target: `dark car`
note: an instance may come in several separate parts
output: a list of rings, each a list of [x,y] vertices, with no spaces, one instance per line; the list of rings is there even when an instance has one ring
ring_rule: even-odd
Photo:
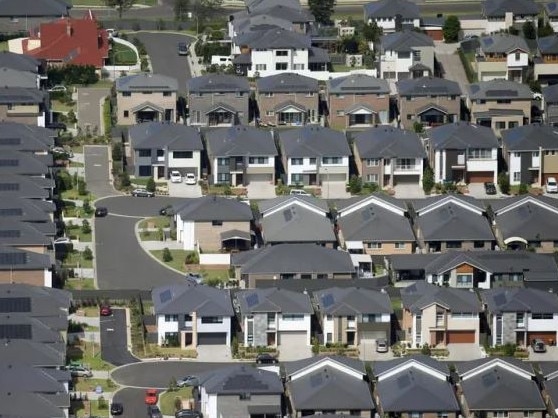
[[[154,197],[155,195],[156,194],[152,192],[147,190],[148,189],[137,188],[139,189],[134,189],[131,193],[132,196],[137,197]]]
[[[497,194],[497,191],[496,186],[494,183],[490,182],[485,182],[484,185],[485,191],[487,195],[493,195]]]
[[[175,418],[201,418],[202,416],[200,412],[193,410],[187,409],[183,409],[178,411],[175,413]]]
[[[105,207],[97,207],[95,211],[95,217],[106,217],[108,214],[108,209]]]
[[[179,42],[178,45],[178,55],[188,55],[189,53],[189,44],[185,42]]]
[[[162,216],[173,216],[174,214],[174,209],[172,205],[168,205],[160,209],[159,214]]]
[[[533,350],[533,352],[538,353],[544,353],[547,351],[545,342],[543,340],[539,339],[534,339],[531,344],[531,346]]]
[[[162,414],[158,406],[156,405],[151,405],[147,406],[147,414],[149,418],[162,418]]]
[[[256,358],[256,363],[259,364],[274,364],[278,363],[278,362],[277,358],[268,353],[259,353]]]
[[[123,405],[120,403],[112,403],[111,406],[110,411],[111,415],[121,415],[123,412]]]

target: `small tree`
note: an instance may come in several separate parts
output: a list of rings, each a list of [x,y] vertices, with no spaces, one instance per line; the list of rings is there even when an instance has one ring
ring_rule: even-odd
[[[92,207],[91,207],[89,199],[85,199],[83,203],[83,210],[85,214],[90,214],[92,211]],[[84,222],[86,222],[85,220]]]
[[[527,194],[529,193],[528,185],[524,183],[522,183],[519,185],[518,194],[522,195]]]
[[[422,346],[421,350],[421,354],[428,356],[432,355],[431,354],[431,350],[430,346],[426,343]]]
[[[89,261],[92,260],[93,260],[93,254],[91,249],[87,246],[84,250],[82,254],[84,259]]]
[[[112,160],[115,161],[122,161],[123,157],[123,153],[122,144],[121,142],[114,142],[112,146]]]
[[[508,174],[504,172],[503,172],[498,175],[498,184],[502,193],[505,194],[509,194],[510,190],[510,184]]]
[[[178,390],[177,381],[175,377],[174,376],[170,378],[168,389],[169,392],[173,392]]]
[[[188,15],[188,11],[190,7],[190,1],[188,0],[174,0],[174,10],[175,20],[180,21],[184,21],[187,19]]]
[[[70,124],[74,124],[77,122],[77,118],[74,111],[72,110],[70,110],[67,115],[66,118],[66,119]]]
[[[80,196],[84,196],[87,195],[86,183],[85,182],[83,179],[79,178],[77,183],[78,193]]]
[[[422,182],[423,190],[426,194],[429,194],[434,186],[434,173],[431,167],[427,166],[424,170],[423,174],[423,178]]]
[[[349,181],[348,189],[351,194],[359,194],[362,190],[362,178],[355,175],[352,175]]]
[[[109,7],[113,7],[117,10],[119,15],[119,18],[121,21],[123,13],[127,11],[132,8],[132,7],[136,2],[138,0],[105,0],[105,4]]]
[[[237,357],[239,352],[239,344],[237,336],[233,337],[231,347],[231,351],[233,358]]]
[[[150,177],[147,182],[146,185],[146,187],[147,191],[152,192],[154,193],[156,190],[156,184],[153,177]]]
[[[365,41],[370,42],[375,42],[379,40],[379,39],[382,35],[383,31],[381,27],[380,28],[374,20],[372,23],[364,25],[361,34]]]
[[[324,24],[329,24],[331,21],[331,17],[334,13],[336,1],[334,0],[308,0],[308,6],[311,12],[315,18],[316,22]]]
[[[413,124],[413,129],[415,133],[419,134],[424,132],[424,128],[422,123],[418,121],[415,121]]]
[[[459,35],[461,28],[460,22],[457,16],[453,15],[449,15],[446,19],[442,29],[443,31],[444,41],[447,43],[456,43],[459,39]]]
[[[522,29],[525,38],[528,39],[536,39],[537,33],[534,25],[532,21],[527,21],[523,24]]]
[[[542,37],[550,36],[554,34],[554,31],[552,27],[548,21],[544,22],[544,18],[540,17],[542,18],[539,18],[538,25],[537,34],[539,38]]]
[[[85,218],[82,222],[81,228],[81,232],[84,234],[89,234],[92,232],[91,227],[89,223]],[[85,212],[85,209],[84,210]]]
[[[162,258],[164,262],[171,262],[173,259],[172,255],[168,247],[165,247],[163,250],[162,254]]]

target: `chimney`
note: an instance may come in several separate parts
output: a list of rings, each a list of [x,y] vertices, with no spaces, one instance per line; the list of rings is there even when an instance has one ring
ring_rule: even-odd
[[[69,19],[67,22],[67,26],[66,28],[67,36],[72,36],[72,29]]]

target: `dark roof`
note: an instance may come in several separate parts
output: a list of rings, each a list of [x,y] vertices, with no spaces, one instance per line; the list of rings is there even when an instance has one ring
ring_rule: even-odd
[[[207,74],[202,76],[191,78],[187,84],[189,93],[210,93],[215,92],[219,93],[234,92],[246,92],[250,91],[250,87],[246,78],[237,76],[221,74]]]
[[[49,150],[54,144],[57,133],[53,130],[33,125],[22,124],[13,122],[0,122],[0,150],[18,150],[22,151],[45,152]]]
[[[46,0],[42,1],[30,0],[0,0],[0,16],[5,17],[59,17],[67,15],[72,6],[71,3],[60,0]]]
[[[166,91],[175,92],[178,90],[178,83],[176,79],[161,74],[143,73],[144,74],[128,75],[130,76],[121,77],[116,80],[116,90],[120,92],[126,91],[127,92],[134,92],[149,91],[162,92]]]
[[[48,369],[18,364],[13,365],[8,362],[0,362],[0,388],[9,388],[13,392],[46,393],[62,393],[66,392],[65,385],[71,378],[69,371],[61,371],[55,370],[52,372]],[[67,392],[68,400],[69,402],[69,395]],[[0,405],[0,411],[3,409]]]
[[[273,75],[257,79],[257,88],[258,92],[275,92],[280,93],[311,92],[316,92],[319,90],[318,85],[318,81],[315,79],[294,73],[282,73]]]
[[[345,135],[341,132],[328,128],[312,125],[309,125],[299,128],[284,130],[278,132],[280,145],[284,152],[287,158],[300,157],[320,157],[324,156],[331,157],[336,157],[350,156],[351,152]]]
[[[458,312],[477,313],[481,311],[480,303],[476,294],[466,289],[459,289],[448,287],[442,287],[418,281],[406,287],[401,289],[401,295],[403,306],[407,309],[414,313],[419,313],[425,308],[433,304],[437,304],[445,307],[452,312]]]
[[[24,314],[17,314],[12,313],[8,314],[0,314],[0,339],[20,340],[18,339],[29,340],[44,343],[57,343],[63,340],[59,330],[56,330],[48,326],[45,322],[49,318],[42,318],[30,317]]]
[[[538,48],[541,54],[558,54],[558,36],[555,34],[552,35],[538,38],[537,43]]]
[[[30,56],[22,54],[15,53],[7,51],[0,51],[0,68],[10,68],[15,70],[32,72],[36,74],[38,72],[38,68],[41,64],[40,60],[38,60]],[[1,5],[7,1],[0,0],[0,10],[4,10]],[[12,3],[20,3],[22,2],[16,1]],[[2,14],[0,11],[0,15]]]
[[[253,49],[260,49],[264,50],[275,49],[309,49],[311,46],[311,41],[310,37],[304,34],[281,28],[274,28],[267,30],[247,33],[236,36],[235,41],[236,45],[245,45]]]
[[[550,125],[530,124],[529,125],[519,126],[513,129],[505,130],[501,132],[503,142],[507,151],[513,152],[522,151],[537,151],[541,148],[544,150],[554,150],[558,149],[558,130],[554,127]]]
[[[265,215],[266,212],[277,210],[290,206],[294,204],[298,204],[311,207],[312,209],[320,211],[326,214],[329,212],[328,202],[323,199],[320,199],[312,196],[296,195],[282,195],[274,198],[261,201],[258,206],[259,212]]]
[[[289,362],[284,364],[285,372],[287,378],[298,373],[303,372],[307,369],[312,367],[317,364],[323,364],[334,363],[342,367],[347,368],[353,372],[360,373],[364,376],[367,373],[363,362],[357,359],[343,356],[329,355],[319,355],[317,356],[310,357],[299,360]]]
[[[512,12],[514,16],[521,15],[537,15],[539,12],[539,6],[535,4],[532,0],[485,0],[482,4],[482,10],[485,17],[504,17],[507,12]]]
[[[52,155],[37,155],[29,153],[11,150],[4,150],[0,156],[0,175],[5,174],[45,175],[49,173],[49,167],[52,166]]]
[[[0,196],[5,197],[10,197],[30,199],[46,199],[50,197],[49,187],[45,187],[38,182],[38,178],[23,175],[7,174],[2,174],[0,177]],[[46,180],[53,181],[50,179],[44,179]]]
[[[396,32],[382,36],[380,40],[382,50],[385,51],[389,50],[401,52],[409,52],[418,47],[434,47],[434,42],[432,38],[427,35],[420,32],[408,30],[405,30],[400,32]]]
[[[548,104],[554,104],[558,103],[558,84],[554,84],[556,85],[550,85],[542,88],[542,93],[544,97],[545,102]]]
[[[29,199],[16,197],[10,194],[8,195],[0,194],[2,197],[0,200],[0,220],[5,220],[29,222],[51,222],[51,216],[55,209],[55,205],[51,202],[46,202],[38,200]],[[8,183],[9,186],[4,186],[0,182],[0,191],[2,187],[11,188],[13,183]]]
[[[41,90],[35,88],[13,87],[0,87],[0,104],[40,104],[46,101],[47,93]]]
[[[421,140],[417,134],[413,132],[388,126],[380,126],[365,130],[354,135],[354,145],[358,150],[359,156],[364,159],[371,158],[425,158],[426,154]]]
[[[10,312],[25,313],[34,317],[57,316],[67,316],[69,308],[71,304],[72,296],[70,292],[60,289],[16,283],[10,284],[0,284],[0,313],[12,313]]]
[[[17,87],[33,89],[37,89],[37,74],[32,72],[17,70],[5,67],[0,67],[0,78],[4,87]]]
[[[231,265],[236,266],[240,266],[242,274],[261,274],[302,273],[354,273],[354,267],[349,253],[328,248],[313,244],[279,244],[259,249],[232,254]]]
[[[326,49],[317,47],[310,47],[308,51],[308,63],[329,63],[330,61],[330,57],[328,52]]]
[[[24,246],[28,245],[37,246],[49,246],[51,243],[51,238],[46,236],[35,228],[32,223],[18,221],[14,221],[5,217],[0,219],[0,245],[15,246]]]
[[[149,122],[131,126],[128,130],[133,149],[140,149],[144,148],[153,149],[158,149],[167,147],[171,150],[203,150],[203,146],[200,134],[196,128],[187,126],[181,124],[158,122]]]
[[[543,313],[558,313],[558,298],[556,294],[535,289],[525,288],[495,288],[485,290],[480,294],[483,301],[487,306],[489,311],[494,314],[500,314],[504,312],[520,312]]]
[[[367,201],[373,202],[390,207],[392,210],[397,212],[402,211],[402,214],[406,213],[408,209],[405,201],[388,195],[383,193],[373,193],[365,197],[359,196],[355,196],[350,198],[337,201],[335,204],[336,209],[340,212],[345,211],[350,211],[369,202]]]
[[[252,395],[271,395],[275,394],[279,395],[283,394],[283,386],[279,374],[249,365],[235,365],[233,366],[216,369],[199,375],[200,385],[205,389],[206,393],[221,395],[239,395],[248,393]],[[280,406],[280,397],[277,400]]]
[[[435,127],[428,131],[428,136],[432,147],[436,150],[448,149],[461,150],[466,150],[470,148],[499,148],[498,140],[491,128],[465,122],[456,122]]]
[[[501,99],[520,100],[532,100],[532,93],[530,87],[527,85],[512,81],[500,79],[479,82],[468,85],[468,89],[469,99],[472,100],[480,99],[485,100],[492,100],[492,101]]]
[[[546,13],[549,17],[557,16],[558,14],[558,2],[554,1],[549,1],[544,4],[544,6]]]
[[[10,391],[5,389],[0,392],[0,413],[2,417],[11,418],[36,418],[40,417],[59,418],[65,418],[66,414],[63,408],[58,407],[46,394],[33,393],[24,391]]]
[[[333,287],[314,292],[314,297],[319,307],[320,312],[330,315],[337,316],[357,315],[366,314],[392,314],[393,310],[390,298],[388,294],[384,292],[354,287],[343,288]]]
[[[235,199],[230,199],[213,195],[208,195],[202,197],[188,200],[182,205],[175,205],[175,212],[184,220],[198,222],[221,221],[243,221],[248,222],[252,220],[253,216],[251,208],[246,204]]]
[[[154,310],[156,315],[189,313],[194,311],[199,317],[210,316],[232,316],[234,312],[232,305],[231,296],[229,290],[214,288],[209,286],[192,284],[177,284],[157,287],[152,290],[152,299],[154,306]]]
[[[276,312],[285,314],[313,314],[313,308],[309,296],[305,294],[278,288],[266,288],[264,289],[257,289],[243,290],[236,293],[235,296],[240,306],[241,313],[245,315],[253,313],[272,312]]]
[[[374,2],[368,3],[364,5],[364,11],[366,18],[393,18],[399,14],[404,19],[418,19],[420,16],[418,5],[413,2],[405,0],[380,0]]]
[[[390,91],[388,81],[364,74],[359,74],[357,73],[331,79],[326,81],[327,89],[328,93],[333,94],[353,93],[360,94],[389,94]]]
[[[36,341],[21,339],[5,339],[0,339],[0,357],[4,364],[19,364],[27,366],[42,367],[59,367],[65,365],[66,361],[66,344],[62,341],[55,343],[44,343]]]
[[[529,47],[523,37],[509,34],[500,34],[496,33],[488,36],[482,37],[479,40],[481,50],[486,53],[501,53],[506,54],[519,49],[529,54]]]
[[[207,150],[210,158],[232,156],[273,156],[277,155],[277,151],[273,135],[268,131],[249,126],[235,125],[237,126],[209,129],[205,132],[204,136],[207,143]]]
[[[431,77],[421,77],[423,78],[401,80],[396,83],[399,96],[450,96],[454,95],[459,97],[462,93],[458,83],[446,79]]]

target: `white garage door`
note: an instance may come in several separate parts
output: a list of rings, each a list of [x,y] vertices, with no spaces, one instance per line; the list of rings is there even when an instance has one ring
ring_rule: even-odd
[[[303,347],[307,346],[306,336],[306,332],[294,332],[296,331],[286,332],[279,332],[279,340],[278,345],[283,345],[293,347]]]
[[[346,182],[347,178],[345,174],[334,173],[336,174],[332,174],[326,175],[328,174],[322,174],[321,177],[322,182]]]
[[[418,175],[410,175],[404,176],[406,175],[402,175],[398,176],[394,176],[394,185],[405,184],[409,184],[420,185],[420,180],[419,182],[420,176]]]
[[[250,174],[248,177],[248,181],[249,183],[258,182],[265,182],[270,183],[272,178],[272,174]]]
[[[366,341],[374,341],[378,339],[386,339],[387,337],[386,332],[384,331],[365,331],[361,332],[361,342]]]

